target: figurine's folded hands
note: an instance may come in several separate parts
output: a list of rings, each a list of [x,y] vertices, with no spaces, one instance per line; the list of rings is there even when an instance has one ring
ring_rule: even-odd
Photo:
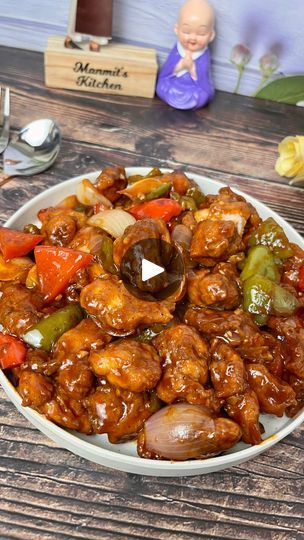
[[[192,57],[192,53],[189,51],[185,51],[185,57],[180,60],[176,65],[174,69],[174,73],[177,74],[182,71],[186,70],[190,73],[191,77],[193,80],[197,80],[197,75],[195,63]]]

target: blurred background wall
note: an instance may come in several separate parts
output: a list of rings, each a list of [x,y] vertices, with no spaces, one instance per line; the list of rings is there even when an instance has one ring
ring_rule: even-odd
[[[216,10],[216,24],[217,36],[211,47],[212,53],[214,78],[216,87],[228,91],[233,91],[237,75],[235,67],[230,63],[231,48],[239,42],[248,46],[253,54],[241,84],[240,93],[251,94],[260,82],[259,58],[270,51],[278,55],[280,64],[274,76],[281,74],[287,75],[304,73],[304,0],[209,0]],[[69,0],[0,0],[0,44],[21,48],[42,51],[46,48],[48,35],[64,35],[66,31],[69,7]],[[163,62],[175,41],[173,29],[177,14],[184,0],[114,0],[113,38],[120,41],[150,47],[157,49],[159,62]]]

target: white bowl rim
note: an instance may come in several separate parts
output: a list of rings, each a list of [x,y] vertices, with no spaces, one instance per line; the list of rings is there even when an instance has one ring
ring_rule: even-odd
[[[47,434],[54,442],[63,441],[68,449],[72,450],[76,454],[83,456],[88,453],[91,457],[86,458],[101,464],[104,457],[106,466],[125,471],[136,472],[140,474],[156,474],[161,471],[166,472],[166,476],[173,476],[177,473],[188,475],[202,474],[205,469],[225,468],[247,460],[266,450],[278,442],[289,434],[304,421],[304,409],[297,414],[286,426],[257,445],[250,446],[230,454],[222,454],[213,458],[184,461],[177,461],[145,459],[112,451],[93,444],[77,437],[73,433],[55,424],[33,409],[21,405],[21,397],[0,368],[0,382],[9,398],[23,415],[36,426],[43,424],[44,428],[37,427],[41,431]],[[93,171],[69,179],[42,192],[26,203],[6,221],[5,226],[11,227],[15,221],[34,205],[44,199],[49,194],[59,192],[61,187],[72,186],[85,177],[94,180],[100,171]],[[265,212],[274,216],[277,222],[285,228],[285,232],[291,231],[297,242],[304,248],[304,241],[298,232],[274,211],[253,197],[232,186],[233,191],[244,197],[255,206],[257,206]],[[187,169],[186,174],[195,180],[211,182],[215,188],[227,187],[227,185],[206,176],[194,173]],[[127,175],[136,174],[145,174],[152,167],[126,167]],[[171,172],[171,168],[160,168],[164,172]],[[108,464],[112,461],[116,462],[114,465]],[[135,471],[137,465],[141,470]],[[148,469],[153,469],[154,473],[149,472]],[[120,469],[119,463],[124,467]]]

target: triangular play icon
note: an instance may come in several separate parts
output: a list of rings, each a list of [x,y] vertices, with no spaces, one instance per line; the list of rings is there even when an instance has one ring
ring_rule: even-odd
[[[164,272],[165,270],[164,268],[144,258],[142,260],[142,280],[143,282],[156,276]]]

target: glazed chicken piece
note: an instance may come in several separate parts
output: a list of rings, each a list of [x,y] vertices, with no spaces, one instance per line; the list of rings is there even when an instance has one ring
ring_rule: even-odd
[[[236,394],[243,394],[247,385],[247,377],[243,359],[232,348],[222,341],[216,338],[211,344],[211,348],[210,350],[212,359],[210,365],[210,373],[213,386],[217,397],[222,398],[227,398]]]
[[[121,195],[119,191],[124,189],[127,185],[127,180],[125,170],[122,166],[109,166],[104,168],[98,177],[96,181],[95,186],[99,192],[103,194],[106,198],[113,202],[117,201]]]
[[[71,242],[75,235],[77,231],[77,224],[76,220],[73,216],[66,214],[61,213],[46,220],[42,227],[42,232],[46,235],[48,243],[52,245],[63,246],[67,246]]]
[[[239,235],[244,237],[245,243],[247,243],[248,238],[261,222],[261,220],[255,208],[243,197],[235,193],[228,187],[220,188],[218,195],[210,195],[206,197],[205,202],[206,208],[197,212],[196,217],[197,221],[209,219],[233,221],[235,223]]]
[[[139,299],[128,292],[121,280],[118,277],[109,275],[95,281],[85,287],[82,291],[80,297],[80,301],[83,308],[100,323],[105,330],[114,335],[125,335],[133,333],[139,325],[144,325],[148,326],[157,323],[167,324],[173,317],[170,312],[174,310],[175,304],[167,301],[159,302],[150,302]]]
[[[56,384],[48,377],[37,371],[33,371],[25,369],[20,372],[20,376],[17,389],[23,400],[22,405],[32,407],[43,414],[50,420],[64,427],[86,433],[91,433],[92,429],[86,411],[78,397],[82,397],[80,388],[84,388],[84,373],[80,377],[78,372],[78,379],[75,384],[79,383],[83,386],[74,389],[73,396],[68,396],[60,385]],[[65,385],[68,388],[68,380],[66,376]]]
[[[56,379],[57,383],[63,390],[66,395],[76,400],[80,400],[88,395],[94,386],[94,376],[88,362],[88,358],[86,356],[81,358],[74,357],[70,358],[60,366]]]
[[[288,378],[288,382],[290,386],[291,386],[295,393],[296,398],[296,402],[295,404],[288,407],[286,412],[288,416],[292,417],[296,415],[304,406],[304,379],[300,379],[291,374],[290,374]]]
[[[50,207],[39,212],[38,216],[42,221],[41,234],[45,236],[46,243],[51,245],[66,246],[72,241],[78,229],[84,226],[87,220],[87,218],[83,212],[79,212],[68,208]]]
[[[197,225],[197,221],[195,220],[194,213],[193,211],[188,211],[181,215],[181,222],[184,226],[188,227],[191,232],[195,229]]]
[[[140,343],[132,339],[124,339],[107,345],[104,349],[91,352],[90,357],[90,363],[93,371],[97,376],[106,378],[108,382],[115,386],[134,392],[142,392],[154,388],[161,377],[161,360],[153,346],[146,343]]]
[[[70,397],[66,395],[62,388],[59,385],[56,390],[56,393],[51,400],[40,406],[38,410],[42,413],[51,421],[66,428],[78,431],[87,434],[92,434],[92,428],[87,411],[84,407],[82,401]]]
[[[247,375],[244,363],[241,357],[229,346],[220,340],[216,339],[211,343],[211,352],[212,360],[210,366],[210,372],[211,378],[217,397],[226,399],[224,407],[228,415],[239,424],[242,429],[242,438],[244,442],[251,444],[258,444],[261,440],[261,434],[259,424],[259,403],[256,394],[248,388]]]
[[[142,240],[154,239],[160,239],[170,244],[171,242],[170,235],[165,222],[161,219],[150,219],[146,218],[138,221],[134,224],[127,227],[123,235],[115,240],[113,248],[113,258],[116,265],[119,266],[124,255],[130,246]]]
[[[283,270],[281,278],[281,282],[285,284],[289,285],[297,289],[299,281],[299,271],[302,265],[304,267],[304,250],[299,246],[295,244],[291,244],[293,251],[293,256],[285,260],[283,266]]]
[[[153,341],[153,343],[163,361],[163,375],[156,388],[157,394],[161,400],[167,403],[172,403],[176,400],[184,400],[192,404],[198,404],[205,405],[208,409],[216,411],[220,410],[220,402],[216,398],[213,390],[204,388],[208,380],[208,365],[209,357],[208,346],[195,329],[185,325],[179,324],[161,332]]]
[[[142,428],[146,419],[154,412],[153,407],[154,403],[151,397],[148,393],[134,393],[116,388],[102,380],[103,384],[97,387],[96,391],[84,400],[84,404],[87,410],[94,433],[107,433],[110,443],[120,443],[135,438],[137,434]]]
[[[48,353],[41,349],[33,349],[29,348],[27,351],[26,358],[25,362],[21,364],[20,369],[21,371],[25,370],[29,370],[40,373],[48,377],[53,375],[59,368],[61,363],[60,360],[54,358],[49,356]]]
[[[112,338],[96,325],[92,319],[86,318],[81,321],[78,325],[63,334],[58,340],[55,346],[53,356],[56,359],[60,360],[62,362],[75,357],[82,358],[87,352],[87,356],[91,350],[95,350],[103,347],[110,342]]]
[[[190,302],[198,306],[206,306],[214,308],[227,310],[235,308],[240,305],[241,297],[241,291],[237,274],[234,266],[228,263],[220,263],[211,271],[208,269],[199,269],[188,274],[188,287],[187,291]]]
[[[289,353],[285,357],[285,368],[292,374],[298,378],[304,380],[304,329],[301,317],[293,316],[287,318],[271,316],[269,319],[267,324],[277,336],[279,340],[282,340],[286,345],[285,350]]]
[[[291,386],[285,382],[280,380],[270,373],[268,369],[262,364],[249,364],[246,366],[248,377],[249,386],[256,392],[260,406],[262,412],[273,414],[277,416],[282,416],[288,407],[296,405],[295,393]]]
[[[164,177],[168,177],[168,181],[171,181],[173,186],[173,190],[177,193],[182,196],[185,195],[190,186],[194,184],[194,182],[189,179],[184,172],[180,170],[176,170],[171,173],[167,173]]]
[[[267,343],[263,335],[248,313],[246,313],[240,309],[233,311],[218,311],[191,307],[186,310],[184,317],[185,323],[193,326],[208,339],[219,337],[232,347],[235,348],[242,358],[255,362],[263,362],[272,360],[272,355]]]
[[[100,251],[102,240],[107,234],[101,229],[97,227],[91,226],[85,226],[80,229],[75,235],[73,239],[70,243],[69,248],[92,254],[97,256]]]
[[[20,337],[30,328],[38,322],[42,315],[41,310],[43,306],[43,296],[39,294],[29,290],[24,286],[20,284],[10,284],[2,287],[2,295],[0,299],[0,322],[3,326],[5,330],[14,335]]]
[[[258,399],[256,393],[251,389],[249,388],[241,394],[236,394],[227,398],[224,407],[227,413],[242,429],[242,439],[245,443],[254,445],[261,443],[261,433],[259,421],[260,408]]]
[[[237,227],[233,221],[228,221],[217,219],[206,219],[206,220],[199,222],[193,232],[190,250],[190,256],[205,266],[214,266],[219,262],[227,260],[229,256],[233,255],[243,250],[244,248],[241,237],[237,231]]]
[[[39,410],[40,407],[49,401],[50,401],[55,390],[52,381],[47,377],[41,373],[32,371],[28,369],[24,369],[26,370],[21,371],[18,385],[17,389],[22,398],[22,406],[29,406]]]

